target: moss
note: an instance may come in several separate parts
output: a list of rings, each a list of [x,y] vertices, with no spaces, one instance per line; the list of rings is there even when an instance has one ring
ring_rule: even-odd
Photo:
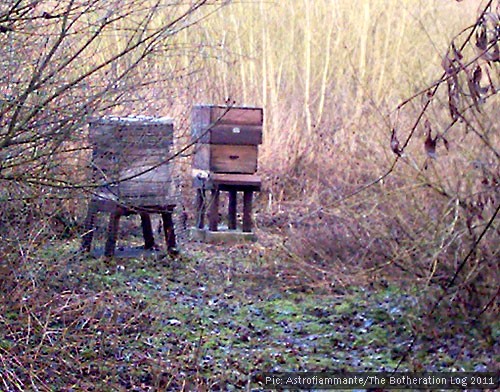
[[[269,281],[260,275],[234,274],[230,282],[220,271],[221,263],[201,255],[184,257],[181,264],[161,265],[155,260],[131,259],[110,265],[105,259],[86,259],[67,261],[66,269],[71,270],[63,279],[72,279],[74,294],[58,294],[42,303],[39,309],[30,304],[30,311],[43,321],[47,314],[47,302],[53,313],[62,312],[47,325],[41,322],[32,330],[27,351],[34,359],[38,345],[42,344],[36,360],[54,362],[60,374],[82,372],[87,375],[76,383],[82,388],[87,382],[105,391],[104,379],[118,391],[129,385],[159,385],[162,373],[167,373],[172,384],[198,379],[207,385],[239,385],[246,382],[252,373],[265,370],[377,370],[394,368],[406,350],[410,335],[409,319],[414,323],[418,320],[411,296],[394,287],[388,286],[370,290],[350,289],[341,297],[332,297],[312,292],[300,293],[284,290],[270,284],[260,290],[255,290],[258,285]],[[463,357],[453,358],[446,351],[429,353],[421,341],[411,356],[425,368],[445,368],[454,364],[470,369]],[[20,325],[19,312],[6,309],[3,321],[13,328]],[[61,287],[57,276],[51,273],[49,266],[44,273],[46,283],[53,289]],[[465,337],[471,334],[479,341],[479,329],[456,329]],[[15,348],[5,336],[0,336],[0,346],[7,350]],[[474,347],[491,352],[488,339]],[[498,336],[498,324],[491,329],[491,340]],[[67,362],[58,361],[58,353],[64,353]],[[56,381],[60,389],[68,380]],[[46,338],[42,341],[42,336],[51,336],[51,346]],[[473,359],[484,358],[475,351]],[[230,260],[224,259],[223,266],[231,265]],[[446,338],[452,345],[454,334]],[[246,263],[235,262],[242,267]]]

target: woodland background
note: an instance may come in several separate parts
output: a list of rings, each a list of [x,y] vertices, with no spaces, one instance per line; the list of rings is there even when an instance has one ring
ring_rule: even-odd
[[[50,340],[49,327],[53,321],[61,331],[69,331],[85,317],[87,321],[103,318],[97,311],[88,316],[89,294],[65,274],[96,262],[106,272],[105,261],[91,261],[77,253],[88,196],[93,186],[88,180],[89,151],[86,145],[86,123],[91,116],[151,114],[175,119],[178,169],[188,227],[193,221],[189,150],[190,109],[197,102],[263,106],[265,115],[264,142],[258,159],[265,186],[257,201],[256,220],[260,243],[240,249],[237,257],[246,266],[257,263],[261,275],[278,275],[282,288],[331,294],[354,287],[397,287],[416,291],[418,302],[410,347],[395,355],[404,363],[415,363],[412,348],[435,318],[478,329],[487,351],[498,353],[498,270],[499,148],[498,115],[499,61],[499,1],[387,0],[188,1],[10,0],[0,4],[0,271],[2,302],[0,321],[7,331],[0,341],[1,377],[5,390],[50,389],[41,375],[48,370],[36,362]],[[182,242],[189,260],[217,260],[223,249],[216,249],[213,256],[202,256]],[[45,318],[47,309],[60,315]],[[154,377],[157,386],[164,382],[160,375]]]

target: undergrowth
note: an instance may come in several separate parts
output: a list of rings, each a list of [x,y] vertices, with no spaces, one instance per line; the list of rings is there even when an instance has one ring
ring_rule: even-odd
[[[132,258],[97,258],[79,255],[76,242],[54,244],[50,261],[45,253],[38,263],[30,263],[21,275],[4,280],[3,285],[10,284],[10,296],[0,304],[0,352],[2,389],[11,391],[36,390],[47,391],[92,390],[96,391],[199,390],[239,390],[259,387],[253,381],[261,371],[394,370],[407,347],[415,330],[424,330],[411,361],[405,363],[400,370],[491,370],[498,358],[493,355],[497,349],[498,325],[492,323],[489,330],[478,324],[472,327],[467,321],[443,310],[435,319],[422,322],[419,317],[422,310],[421,294],[415,288],[401,287],[395,282],[350,285],[342,287],[296,284],[294,261],[288,258],[276,259],[278,247],[264,249],[259,245],[242,245],[225,254],[223,247],[193,245],[177,259],[171,259],[159,252]]]

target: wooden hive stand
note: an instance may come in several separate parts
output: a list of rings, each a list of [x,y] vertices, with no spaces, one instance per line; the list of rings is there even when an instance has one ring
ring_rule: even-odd
[[[243,210],[242,233],[251,233],[253,229],[252,213],[253,193],[261,190],[261,178],[256,174],[258,163],[258,145],[262,143],[263,112],[261,108],[247,107],[233,107],[213,105],[198,105],[193,108],[192,117],[192,136],[196,143],[193,161],[193,184],[197,194],[196,201],[196,230],[205,230],[205,216],[208,211],[208,232],[219,232],[219,215],[220,191],[228,192],[228,210],[227,219],[229,232],[237,230],[237,208],[238,192],[243,193]],[[210,197],[207,198],[206,191],[210,191]]]
[[[253,192],[261,190],[261,180],[259,176],[255,175],[221,174],[213,174],[210,178],[205,181],[201,179],[196,179],[197,187],[197,228],[202,230],[205,226],[205,216],[208,205],[208,227],[210,231],[218,231],[219,219],[219,203],[221,191],[227,191],[229,196],[227,217],[229,230],[237,230],[237,196],[238,192],[243,192],[243,209],[242,232],[252,232],[253,226],[252,212]],[[209,199],[206,198],[206,190],[210,190],[211,195]]]
[[[97,214],[103,212],[110,214],[104,256],[114,256],[120,220],[121,216],[140,214],[145,249],[156,249],[150,215],[154,213],[161,214],[167,250],[170,254],[176,252],[176,240],[172,215],[176,205],[175,190],[172,183],[171,166],[167,163],[173,142],[173,124],[171,120],[140,117],[124,118],[111,117],[94,120],[89,123],[89,137],[92,148],[92,174],[94,183],[98,185],[89,203],[87,216],[85,221],[81,247],[86,252],[91,250]]]

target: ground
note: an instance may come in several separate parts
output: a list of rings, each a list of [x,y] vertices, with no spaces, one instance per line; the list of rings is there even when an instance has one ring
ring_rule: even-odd
[[[0,356],[4,365],[4,385],[35,385],[41,391],[109,391],[190,390],[201,391],[260,390],[258,374],[263,371],[394,370],[487,370],[498,363],[498,328],[489,331],[453,316],[424,321],[419,319],[422,308],[418,291],[413,287],[382,281],[365,284],[339,284],[333,277],[330,284],[317,284],[300,273],[293,259],[284,256],[282,250],[258,242],[233,246],[192,243],[184,246],[178,258],[170,258],[161,252],[111,259],[78,254],[76,242],[45,250],[45,257],[55,260],[48,266],[41,266],[32,277],[33,286],[25,292],[21,304],[7,306],[1,314]],[[418,337],[410,353],[405,355],[415,333]]]

